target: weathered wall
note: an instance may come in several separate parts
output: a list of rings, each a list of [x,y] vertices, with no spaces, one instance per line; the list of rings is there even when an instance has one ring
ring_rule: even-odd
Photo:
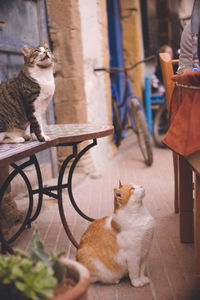
[[[50,37],[54,53],[57,59],[55,77],[55,82],[56,86],[54,98],[54,108],[56,123],[83,123],[87,122],[86,103],[83,75],[83,65],[82,46],[80,24],[80,19],[78,5],[78,0],[59,1],[47,0],[46,2],[49,21]],[[67,149],[61,148],[59,151],[59,161],[62,161],[66,157]]]
[[[89,123],[110,124],[112,123],[111,101],[110,88],[110,80],[108,75],[103,72],[94,72],[94,68],[105,66],[109,66],[108,36],[107,31],[106,0],[79,0],[79,5],[81,21],[82,44],[83,48],[84,79],[87,108],[87,120]],[[108,159],[112,156],[113,150],[113,143],[110,141],[111,137],[108,137],[98,140],[98,146],[91,153],[95,166],[95,170],[101,171],[102,167]]]
[[[143,58],[143,52],[141,27],[140,12],[140,5],[139,0],[120,0],[121,14],[122,35],[123,41],[123,47],[124,63],[126,67],[128,67],[139,61]],[[129,72],[129,76],[131,80],[134,92],[138,96],[142,98],[142,93],[143,95],[142,89],[143,83],[142,72],[143,66],[142,65],[135,67],[137,68]]]
[[[50,37],[52,42],[53,50],[58,60],[55,74],[56,88],[54,98],[56,123],[84,123],[88,122],[101,123],[111,123],[111,103],[108,84],[109,80],[104,74],[95,74],[93,70],[94,67],[103,65],[104,63],[108,64],[108,47],[106,43],[106,52],[103,51],[107,38],[107,33],[105,37],[106,19],[105,1],[94,1],[90,0],[80,1],[76,0],[60,1],[47,0],[47,11],[49,19]],[[109,137],[98,141],[98,147],[90,152],[85,158],[84,168],[95,170],[101,169],[102,164],[112,156],[112,143]],[[68,150],[61,148],[59,151],[59,162],[64,159]]]

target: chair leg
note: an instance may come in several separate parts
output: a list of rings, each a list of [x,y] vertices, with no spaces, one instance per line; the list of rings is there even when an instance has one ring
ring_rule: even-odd
[[[179,181],[178,174],[179,176],[178,169],[179,167],[178,162],[178,154],[174,152],[173,153],[173,158],[174,174],[174,205],[175,213],[178,213],[179,211]]]
[[[178,167],[179,172],[178,177],[179,175],[179,202],[180,208],[179,206],[180,212],[180,236],[181,242],[186,243],[192,243],[194,240],[194,234],[193,213],[193,188],[192,171],[188,163],[184,157],[183,156],[179,156],[179,169]]]
[[[196,174],[195,175],[195,184],[194,203],[194,221],[195,239],[195,271],[197,275],[200,275],[200,176]]]

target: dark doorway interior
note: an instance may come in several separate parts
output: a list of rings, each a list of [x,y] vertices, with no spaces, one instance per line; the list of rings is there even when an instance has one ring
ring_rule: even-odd
[[[142,26],[143,24],[143,39],[144,43],[145,55],[146,56],[156,53],[156,52],[162,45],[167,44],[171,45],[175,54],[179,48],[180,42],[181,31],[178,13],[179,1],[177,0],[150,0],[152,1],[145,0],[141,0]]]

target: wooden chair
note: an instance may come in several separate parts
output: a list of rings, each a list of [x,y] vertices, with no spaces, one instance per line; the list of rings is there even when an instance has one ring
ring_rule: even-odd
[[[175,199],[175,211],[180,213],[180,238],[181,242],[189,243],[195,241],[195,270],[197,275],[200,275],[200,150],[186,158],[173,152],[174,172]],[[177,60],[171,60],[169,54],[165,53],[159,53],[164,84],[166,91],[166,98],[168,110],[170,106],[171,97],[174,87],[174,82],[170,81],[173,74],[173,63],[177,63]],[[194,211],[193,208],[193,196],[194,198]],[[194,176],[192,175],[194,170]],[[194,179],[194,185],[193,182],[193,177]],[[194,190],[194,196],[193,193],[193,188]]]
[[[171,60],[171,59],[168,53],[161,53],[159,54],[160,58],[161,68],[162,72],[163,80],[165,88],[165,94],[167,105],[168,112],[169,110],[171,98],[175,83],[171,80],[171,78],[174,74],[173,68],[173,64],[178,64],[178,60]],[[178,195],[178,158],[177,154],[173,152],[174,175],[174,204],[175,212],[177,213],[179,212]]]
[[[149,76],[145,76],[145,102],[146,114],[146,118],[149,130],[149,134],[152,135],[153,127],[153,114],[152,110],[154,106],[155,105],[159,103],[160,104],[165,102],[165,95],[157,93],[155,94],[151,92],[151,84]]]

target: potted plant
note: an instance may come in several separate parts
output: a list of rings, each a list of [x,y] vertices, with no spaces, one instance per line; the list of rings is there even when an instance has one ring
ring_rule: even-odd
[[[36,229],[33,234],[33,236],[30,244],[29,253],[22,252],[21,250],[15,250],[15,254],[6,257],[4,256],[0,256],[0,299],[17,300],[44,300],[48,299],[55,300],[63,300],[86,299],[86,294],[90,281],[90,276],[88,270],[78,262],[72,260],[61,258],[63,252],[56,254],[47,254],[42,243],[39,238],[38,230]]]

